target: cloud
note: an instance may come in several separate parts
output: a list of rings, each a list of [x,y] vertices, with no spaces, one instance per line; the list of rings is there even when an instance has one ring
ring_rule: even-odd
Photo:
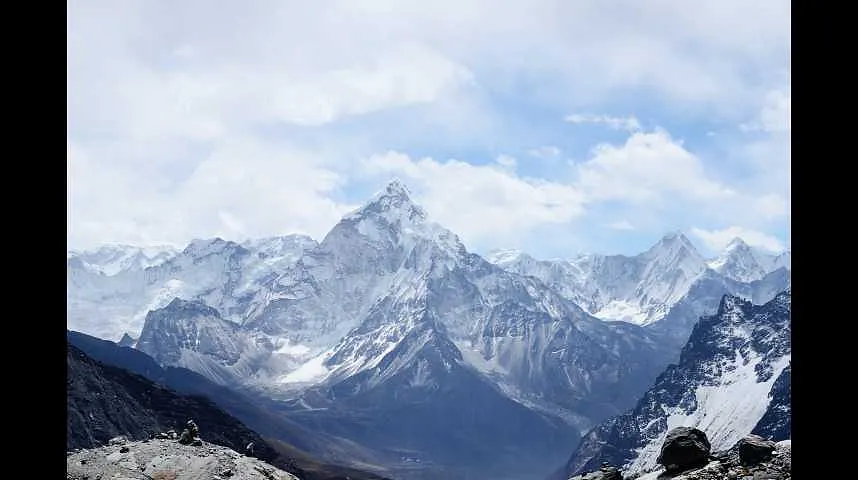
[[[737,195],[734,191],[708,178],[699,158],[684,148],[681,142],[675,141],[664,129],[648,133],[640,132],[632,133],[623,145],[617,146],[606,143],[600,144],[593,149],[592,158],[577,166],[577,185],[593,200],[618,200],[632,202],[663,201],[666,196],[678,196],[698,200],[728,199]]]
[[[430,158],[415,159],[401,152],[390,152],[369,157],[360,167],[365,174],[380,181],[397,175],[410,185],[416,185],[420,198],[432,218],[472,241],[512,241],[511,237],[551,224],[562,224],[589,216],[605,214],[634,214],[641,225],[659,229],[682,228],[702,218],[721,221],[741,221],[761,225],[779,221],[788,214],[788,201],[779,194],[744,192],[712,178],[707,172],[701,159],[662,129],[649,132],[634,132],[620,145],[605,143],[596,146],[587,160],[573,165],[574,177],[568,182],[542,180],[520,176],[515,170],[514,159],[501,155],[494,164],[478,166],[459,160],[440,161]],[[607,224],[610,229],[626,230],[635,229],[627,220]]]
[[[687,149],[681,141],[673,138],[663,128],[649,132],[634,132],[621,144],[602,143],[593,148],[589,159],[572,165],[576,177],[572,183],[586,198],[585,205],[592,208],[602,205],[613,205],[615,215],[635,216],[637,227],[669,229],[683,228],[703,218],[720,222],[734,222],[771,227],[789,215],[789,201],[782,188],[775,189],[766,180],[756,184],[738,184],[714,177],[701,157]],[[769,165],[760,165],[759,175],[763,177],[769,174]]]
[[[516,168],[517,162],[515,158],[508,155],[500,155],[494,160],[503,167],[512,168]]]
[[[221,142],[180,180],[168,185],[135,180],[134,169],[120,164],[111,166],[94,161],[89,151],[73,144],[69,144],[69,221],[68,240],[71,245],[95,246],[104,241],[149,245],[164,244],[184,245],[189,239],[219,236],[234,240],[297,232],[307,233],[318,240],[353,206],[335,201],[330,198],[346,181],[342,176],[324,166],[325,159],[297,148],[280,146],[274,148],[247,138],[235,138]]]
[[[755,226],[788,213],[789,193],[778,187],[783,176],[755,174],[771,183],[740,185],[719,167],[662,132],[646,132],[636,118],[574,113],[569,121],[595,123],[631,133],[624,145],[599,144],[586,158],[580,152],[598,140],[570,134],[558,118],[567,112],[633,112],[652,121],[756,125],[755,144],[738,146],[759,172],[784,172],[781,151],[763,137],[789,128],[789,91],[782,86],[790,48],[790,4],[784,0],[688,2],[657,0],[638,7],[618,9],[606,2],[543,0],[505,2],[503,9],[487,0],[421,2],[377,0],[312,3],[282,0],[248,2],[72,0],[68,6],[68,241],[76,247],[109,241],[182,243],[193,237],[269,235],[297,230],[320,236],[344,211],[365,199],[350,190],[361,178],[414,168],[410,182],[449,181],[451,185],[423,186],[429,212],[475,238],[488,238],[493,228],[508,234],[579,219],[608,203],[661,213],[689,204],[704,218],[736,215],[735,223]],[[499,152],[524,152],[537,158],[584,157],[571,169],[563,162],[519,162],[502,156],[484,166],[465,161],[488,158]],[[393,150],[406,156],[409,162],[358,162],[359,158]],[[626,211],[606,218],[633,218],[639,230],[645,222]],[[451,207],[452,194],[463,195],[462,209]]]
[[[76,84],[70,93],[70,109],[76,120],[71,132],[97,128],[128,139],[146,141],[171,137],[207,140],[245,129],[250,125],[284,123],[305,126],[323,125],[347,117],[387,109],[431,102],[471,82],[470,72],[429,48],[418,45],[398,44],[382,47],[375,53],[356,58],[333,70],[318,71],[293,70],[274,61],[253,65],[240,61],[179,70],[152,68],[128,55],[124,62],[89,68],[85,60],[72,56],[70,62],[71,81]],[[94,51],[82,40],[69,46],[88,52]],[[111,80],[106,84],[90,81],[93,76],[103,76]]]
[[[788,86],[782,89],[777,89],[769,91],[766,95],[764,103],[757,117],[751,122],[743,124],[739,127],[744,131],[783,132],[789,132],[791,129],[791,88]]]
[[[528,154],[534,157],[541,158],[551,158],[559,156],[562,150],[555,146],[541,146],[534,149],[529,150]]]
[[[456,160],[440,162],[430,158],[414,159],[397,151],[369,157],[363,163],[366,173],[384,178],[399,176],[419,195],[418,201],[427,209],[431,218],[459,234],[467,244],[488,242],[496,244],[505,238],[511,238],[539,225],[567,222],[583,213],[583,195],[571,186],[542,180],[522,178],[507,169],[490,166],[478,166]]]
[[[618,221],[614,222],[604,225],[609,228],[617,230],[635,230],[634,225],[625,220]]]
[[[632,132],[639,131],[641,127],[640,123],[634,116],[620,117],[605,115],[583,114],[569,114],[563,120],[575,124],[597,124],[604,125],[616,130],[626,130]]]
[[[734,239],[738,237],[745,241],[748,245],[766,250],[775,253],[779,253],[785,250],[783,243],[776,237],[757,231],[733,225],[720,230],[707,230],[695,227],[691,228],[691,233],[703,241],[705,245],[714,251],[721,251]]]

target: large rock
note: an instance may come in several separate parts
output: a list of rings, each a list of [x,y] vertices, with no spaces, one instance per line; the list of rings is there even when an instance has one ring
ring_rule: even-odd
[[[772,454],[776,446],[775,442],[768,440],[756,435],[749,435],[738,442],[738,450],[740,461],[746,465],[753,465],[771,458]]]
[[[599,471],[584,474],[570,478],[569,480],[623,480],[623,476],[617,468],[611,466],[606,463],[603,463]]]
[[[696,428],[684,427],[676,427],[667,434],[656,462],[664,466],[668,472],[677,472],[705,464],[709,457],[711,446],[704,432]]]
[[[690,469],[679,473],[665,473],[659,469],[638,477],[639,479],[656,480],[791,480],[791,449],[789,440],[776,443],[774,449],[767,459],[752,465],[743,464],[740,460],[739,453],[741,440],[728,450],[713,454],[714,460],[699,468]]]

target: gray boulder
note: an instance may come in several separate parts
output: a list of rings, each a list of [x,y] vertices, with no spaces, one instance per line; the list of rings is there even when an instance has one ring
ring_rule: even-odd
[[[749,435],[739,441],[738,448],[739,458],[742,464],[749,465],[754,465],[763,461],[770,459],[775,449],[776,443],[756,435]]]

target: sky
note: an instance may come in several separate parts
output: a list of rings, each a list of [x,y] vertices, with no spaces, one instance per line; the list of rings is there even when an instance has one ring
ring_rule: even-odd
[[[67,20],[67,242],[70,249],[90,249],[106,243],[183,246],[192,239],[218,236],[231,241],[301,232],[320,240],[341,217],[363,203],[395,177],[405,184],[432,219],[454,231],[471,251],[483,253],[499,248],[522,249],[539,258],[564,258],[583,252],[635,254],[648,248],[667,232],[683,231],[704,254],[714,255],[736,236],[763,250],[778,252],[790,247],[790,2],[785,0],[646,0],[468,0],[254,1],[69,0]]]

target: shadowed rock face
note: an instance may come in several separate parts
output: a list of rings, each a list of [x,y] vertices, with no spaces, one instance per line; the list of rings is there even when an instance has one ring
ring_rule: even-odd
[[[668,472],[685,470],[691,467],[698,466],[706,463],[710,454],[711,445],[703,432],[695,428],[683,427],[677,427],[668,433],[657,460],[659,464],[664,465]]]
[[[256,405],[242,395],[210,381],[198,374],[182,368],[161,368],[151,357],[140,351],[76,332],[68,331],[69,355],[75,355],[69,362],[69,449],[97,446],[120,434],[133,439],[142,438],[131,432],[155,432],[173,428],[179,433],[187,418],[180,418],[180,424],[165,427],[162,421],[124,388],[116,388],[116,382],[103,378],[105,369],[124,379],[140,376],[145,377],[153,389],[165,390],[161,385],[165,385],[178,396],[200,401],[204,396],[216,403],[217,407],[240,419],[241,424],[252,427],[253,431],[264,436],[264,444],[255,440],[254,455],[261,458],[278,457],[272,463],[297,475],[303,480],[335,480],[348,478],[352,480],[383,480],[382,476],[333,464],[308,456],[304,452],[324,447],[331,451],[337,451],[337,458],[361,460],[360,452],[343,448],[335,439],[302,429],[282,415],[276,415]],[[112,402],[96,408],[86,402],[101,398],[112,398]],[[98,421],[87,418],[80,419],[74,412],[92,412]],[[211,430],[201,424],[202,438],[211,441]],[[93,387],[109,393],[104,397],[93,395]],[[240,437],[239,447],[243,448],[248,443]],[[269,445],[276,450],[276,455],[269,451]],[[200,423],[199,414],[191,417]],[[78,349],[87,356],[77,356]],[[112,411],[112,415],[103,414]]]
[[[792,479],[791,466],[791,441],[787,440],[775,443],[752,435],[742,439],[728,450],[714,453],[706,464],[700,467],[687,469],[677,473],[669,473],[660,468],[645,473],[626,476],[626,480],[709,480],[742,479],[787,480]]]
[[[770,393],[771,401],[766,412],[751,433],[776,441],[785,440],[791,438],[791,367],[789,364],[782,372],[774,384]]]
[[[204,440],[240,451],[250,442],[255,442],[255,456],[270,462],[276,458],[276,452],[257,434],[246,427],[233,417],[223,412],[208,400],[200,397],[183,396],[130,372],[95,361],[73,345],[67,343],[67,449],[90,448],[106,444],[110,438],[120,435],[133,439],[144,439],[155,433],[173,429],[180,432],[188,419],[194,419],[200,430],[200,437]]]
[[[722,450],[730,447],[743,436],[753,432],[779,440],[789,438],[790,413],[789,362],[791,355],[790,317],[791,293],[786,290],[764,305],[756,305],[732,296],[724,296],[717,314],[700,318],[682,351],[679,363],[668,367],[632,409],[599,425],[585,436],[560,474],[566,476],[598,468],[601,462],[622,466],[628,474],[655,467],[656,456],[668,431],[668,417],[672,414],[685,415],[685,426],[697,426],[706,431],[713,450]],[[753,416],[736,416],[729,413],[738,409],[754,412]],[[712,392],[738,392],[716,396]],[[722,398],[718,402],[707,399]]]

